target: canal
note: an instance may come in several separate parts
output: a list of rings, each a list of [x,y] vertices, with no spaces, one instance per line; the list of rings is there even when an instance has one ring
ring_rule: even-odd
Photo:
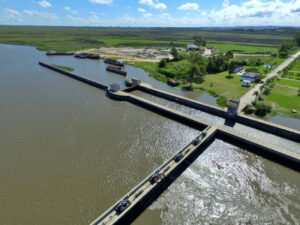
[[[75,68],[75,72],[107,84],[114,83],[124,85],[124,77],[119,75],[106,72],[103,61],[83,60],[68,56],[49,57],[32,47],[0,45],[0,125],[0,224],[88,224],[118,200],[165,160],[190,141],[199,133],[195,130],[126,102],[113,101],[106,97],[104,92],[39,66],[38,61],[67,66]],[[299,173],[293,171],[247,152],[217,139],[170,188],[134,223],[147,225],[158,224],[195,224],[209,222],[218,223],[222,218],[230,223],[242,222],[265,223],[259,220],[264,212],[270,223],[292,223],[299,221],[300,193]],[[170,87],[151,78],[142,70],[127,66],[130,76],[139,78],[155,87],[187,96],[191,94]],[[193,98],[211,103],[212,99],[204,93],[197,92]]]

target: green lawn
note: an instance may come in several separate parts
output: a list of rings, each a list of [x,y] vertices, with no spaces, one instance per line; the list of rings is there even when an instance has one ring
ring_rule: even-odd
[[[300,73],[300,59],[296,59],[293,63],[293,65],[291,69],[289,70],[294,71],[299,71]]]
[[[274,83],[277,84],[285,85],[293,87],[300,87],[300,81],[292,80],[281,79],[279,80],[275,80]]]
[[[233,75],[231,79],[227,79],[228,73],[228,71],[222,73],[206,75],[205,80],[203,83],[199,84],[193,84],[194,88],[199,89],[203,89],[211,93],[215,93],[218,95],[226,96],[228,98],[239,98],[244,95],[244,94],[250,90],[250,87],[244,87],[241,86],[242,82],[240,81],[241,77],[237,75]],[[253,83],[252,85],[251,87],[253,87]]]
[[[287,78],[300,80],[300,59],[296,59],[295,61],[290,64],[287,68],[287,71],[284,71],[282,75],[280,75],[284,78]]]
[[[74,68],[69,67],[65,66],[57,65],[53,64],[51,65],[62,69],[67,71],[72,72],[74,71]]]
[[[300,109],[300,96],[298,96],[298,91],[299,90],[286,87],[274,86],[272,90],[271,89],[271,94],[267,96],[263,96],[264,100],[267,102],[271,103],[273,110],[277,113],[281,114],[295,117],[300,118],[300,113],[299,115]],[[298,113],[297,114],[291,113],[292,108],[298,111]]]

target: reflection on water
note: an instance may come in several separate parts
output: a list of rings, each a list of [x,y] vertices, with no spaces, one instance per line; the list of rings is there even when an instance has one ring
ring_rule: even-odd
[[[247,152],[220,140],[216,140],[170,187],[150,208],[155,210],[160,209],[161,213],[160,217],[164,224],[298,224],[300,220],[300,177],[299,173],[277,165],[271,162]]]

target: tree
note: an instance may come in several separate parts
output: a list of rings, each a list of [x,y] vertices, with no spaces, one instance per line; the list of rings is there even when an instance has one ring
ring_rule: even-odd
[[[229,50],[229,52],[228,50],[225,56],[229,59],[229,58],[233,58],[233,52]]]
[[[256,107],[255,115],[263,117],[264,116],[268,113],[270,113],[272,109],[271,106],[263,103],[258,103],[257,102]]]
[[[253,95],[257,96],[254,98],[257,99],[259,95],[259,92],[257,91],[255,91]]]
[[[294,36],[295,41],[298,47],[299,45],[300,47],[300,32],[298,33]]]
[[[239,64],[239,62],[235,61],[231,61],[228,66],[229,72],[230,74],[234,73],[235,70]]]
[[[164,58],[162,59],[161,59],[158,66],[161,68],[165,67],[167,64],[166,59]]]
[[[174,62],[175,61],[178,61],[179,57],[179,54],[176,48],[174,47],[172,47],[171,52],[170,52],[173,57]]]
[[[200,36],[195,36],[193,37],[194,41],[194,44],[198,46],[206,46],[206,42],[205,39],[204,39]]]

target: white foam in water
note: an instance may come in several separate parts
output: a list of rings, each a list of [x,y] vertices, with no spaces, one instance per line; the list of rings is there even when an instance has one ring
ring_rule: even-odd
[[[299,224],[300,218],[300,190],[299,173],[290,170],[283,167],[273,167],[274,163],[268,162],[260,157],[244,151],[220,140],[216,140],[165,192],[149,209],[160,209],[163,224],[186,224],[184,225],[204,224]]]

